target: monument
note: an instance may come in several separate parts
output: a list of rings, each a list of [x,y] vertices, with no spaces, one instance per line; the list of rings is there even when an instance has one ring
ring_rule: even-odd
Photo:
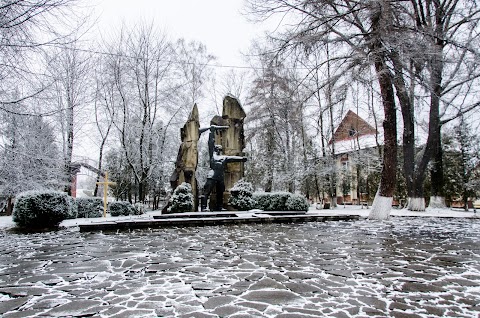
[[[192,187],[192,191],[195,199],[194,210],[198,212],[199,198],[199,187],[195,175],[198,163],[198,141],[201,133],[210,129],[209,142],[212,136],[213,146],[210,152],[210,167],[215,178],[209,182],[208,178],[204,188],[206,196],[204,200],[208,200],[207,196],[210,196],[210,209],[215,210],[223,208],[228,209],[227,203],[229,196],[229,191],[237,181],[243,177],[244,173],[244,164],[245,160],[243,150],[245,146],[244,137],[244,130],[243,126],[246,115],[238,100],[232,96],[228,95],[224,97],[223,103],[222,116],[215,116],[210,123],[210,127],[200,129],[198,109],[196,103],[187,121],[181,130],[181,138],[182,142],[179,149],[175,165],[175,169],[170,178],[170,183],[173,190],[183,182],[189,183]],[[221,172],[219,171],[215,174],[215,166],[224,168]],[[217,188],[222,194],[217,196],[216,192]],[[221,163],[214,160],[219,160],[219,156],[223,158]],[[218,175],[219,173],[223,175],[223,186],[221,178]],[[215,145],[221,146],[215,152]],[[237,160],[230,160],[235,156]],[[162,211],[167,211],[165,207]]]
[[[224,126],[228,126],[229,128],[221,131],[215,135],[215,144],[222,145],[223,154],[226,156],[236,156],[243,157],[244,155],[243,149],[245,148],[244,125],[244,121],[246,114],[239,102],[236,98],[230,95],[225,96],[223,101],[222,116],[215,116],[211,121],[211,125]],[[232,162],[226,166],[224,176],[226,190],[223,195],[223,204],[224,208],[229,209],[227,204],[230,194],[229,190],[233,187],[236,182],[243,178],[244,174],[244,162]],[[210,198],[210,207],[213,208],[216,204],[216,195],[212,195]]]
[[[208,128],[200,129],[200,133],[210,129],[208,144],[210,169],[202,192],[201,201],[201,211],[205,211],[207,206],[207,201],[211,194],[213,189],[215,189],[215,200],[210,205],[210,209],[216,211],[221,211],[224,207],[225,177],[225,172],[228,163],[245,162],[248,158],[239,156],[228,156],[222,155],[222,146],[218,144],[214,144],[215,140],[215,135],[224,130],[229,129],[229,126],[222,126],[212,125]]]
[[[197,180],[195,175],[198,162],[198,142],[200,134],[199,129],[200,125],[199,120],[199,115],[197,105],[195,104],[191,112],[187,121],[181,130],[181,140],[182,142],[179,148],[175,165],[175,169],[170,178],[170,184],[173,190],[184,181],[190,184],[192,188],[192,192],[194,196],[194,206],[195,212],[198,208],[198,187]],[[162,210],[166,211],[166,207]]]

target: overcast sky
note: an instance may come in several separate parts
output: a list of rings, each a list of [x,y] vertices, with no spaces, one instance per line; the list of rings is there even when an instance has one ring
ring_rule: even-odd
[[[152,21],[174,39],[182,37],[188,40],[196,40],[205,44],[209,52],[218,58],[217,62],[222,65],[245,65],[240,51],[247,52],[252,39],[262,35],[265,29],[263,25],[253,24],[247,21],[246,17],[241,14],[244,4],[244,0],[106,0],[98,0],[95,10],[99,18],[99,27],[101,31],[113,26],[119,27],[124,19],[128,24],[137,22],[143,19],[147,21]]]

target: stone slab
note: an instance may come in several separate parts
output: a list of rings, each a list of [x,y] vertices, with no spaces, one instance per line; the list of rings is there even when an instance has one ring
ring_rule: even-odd
[[[249,213],[235,213],[221,212],[217,213],[213,212],[207,214],[195,213],[176,214],[170,218],[138,219],[99,222],[88,224],[81,224],[79,227],[81,232],[100,231],[107,231],[150,228],[189,226],[206,226],[215,225],[238,224],[265,223],[284,223],[338,221],[358,220],[360,217],[357,215],[321,214],[298,213],[285,211],[271,211],[273,212]]]

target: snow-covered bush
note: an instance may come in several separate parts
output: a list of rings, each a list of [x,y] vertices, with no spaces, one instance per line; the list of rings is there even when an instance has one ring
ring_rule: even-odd
[[[256,192],[253,194],[253,198],[255,201],[255,208],[260,209],[266,211],[307,211],[309,206],[307,200],[303,196],[286,192]]]
[[[67,196],[68,200],[69,207],[69,211],[70,211],[68,216],[67,219],[72,219],[77,218],[78,212],[78,207],[75,198],[71,197],[72,196]]]
[[[21,227],[34,228],[54,227],[64,220],[71,217],[76,214],[75,205],[69,196],[65,192],[49,191],[28,191],[19,194],[16,198],[16,203],[13,211],[12,218],[15,223]]]
[[[174,191],[169,201],[169,206],[167,210],[168,213],[192,212],[194,208],[194,200],[191,185],[188,183],[184,182],[178,186]]]
[[[259,192],[254,194],[253,198],[255,199],[256,203],[256,208],[266,211],[286,211],[286,202],[291,194],[287,192]]]
[[[122,216],[135,215],[139,215],[141,214],[130,202],[126,201],[115,201],[117,202],[113,202],[109,203],[109,209],[111,216]]]
[[[265,192],[256,192],[254,193],[252,198],[253,198],[255,202],[255,207],[256,209],[260,209],[266,211],[268,211],[270,204],[270,197],[269,193]]]
[[[103,213],[103,202],[102,198],[98,197],[93,197],[89,198],[76,198],[77,210],[77,218],[87,218],[102,217]]]
[[[308,201],[304,196],[297,194],[291,194],[289,198],[287,200],[285,204],[286,208],[286,211],[308,211],[309,207],[309,205]]]
[[[142,203],[135,203],[134,206],[137,211],[138,211],[138,215],[144,214],[146,211],[146,205]]]
[[[252,184],[248,182],[241,179],[229,190],[231,195],[229,199],[229,205],[236,209],[240,211],[246,211],[251,209],[255,207],[255,201],[253,198],[253,188]]]
[[[286,205],[287,200],[289,199],[292,194],[288,192],[272,192],[271,195],[270,211],[285,211],[287,210]]]

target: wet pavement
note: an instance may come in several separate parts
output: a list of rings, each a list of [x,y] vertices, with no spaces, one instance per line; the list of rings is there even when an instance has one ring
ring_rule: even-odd
[[[53,232],[26,235],[0,229],[0,316],[7,318],[18,317],[297,317],[480,317],[480,219],[393,218],[388,222],[364,221],[317,222],[294,224],[262,224],[179,228],[110,232],[82,233],[76,228]]]

